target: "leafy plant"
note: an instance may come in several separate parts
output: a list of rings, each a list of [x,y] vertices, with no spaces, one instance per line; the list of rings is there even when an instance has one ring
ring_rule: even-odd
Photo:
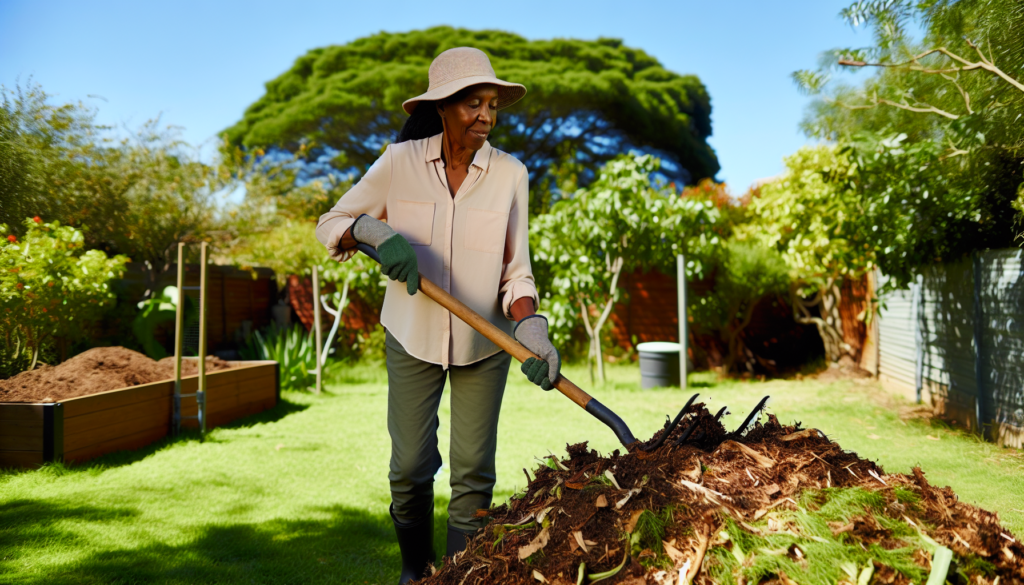
[[[1024,76],[1024,45],[1020,42],[1024,16],[1019,0],[966,1],[856,0],[839,14],[853,27],[866,27],[874,37],[867,47],[834,49],[824,53],[818,71],[800,71],[793,75],[800,87],[819,97],[810,108],[803,129],[812,136],[852,147],[859,169],[857,187],[869,211],[878,219],[879,264],[897,285],[903,285],[926,263],[950,260],[979,249],[1008,246],[1014,241],[1014,208],[1019,222],[1024,218],[1024,184],[1020,166],[1024,158]],[[877,73],[854,86],[834,74],[843,68],[873,68]]]
[[[23,238],[18,238],[4,225],[0,225],[0,286],[0,334],[3,338],[2,361],[10,370],[5,375],[35,368],[45,343],[55,343],[63,360],[69,344],[88,336],[105,311],[114,305],[115,297],[108,282],[123,275],[127,258],[119,255],[109,259],[103,251],[84,249],[84,238],[80,231],[56,222],[44,223],[38,216],[24,221]]]
[[[248,360],[276,360],[280,366],[280,381],[283,389],[300,390],[310,390],[315,384],[316,344],[312,332],[306,332],[301,325],[296,324],[289,328],[283,328],[273,323],[262,332],[256,330],[240,351],[242,358]],[[322,366],[325,376],[340,363],[332,360]]]
[[[679,198],[671,189],[658,189],[650,176],[659,166],[659,161],[648,155],[620,157],[605,165],[593,183],[556,203],[550,212],[534,218],[530,225],[531,248],[542,295],[542,308],[549,315],[556,344],[566,345],[573,329],[582,324],[589,339],[588,361],[596,365],[597,380],[604,381],[602,331],[620,294],[618,283],[623,271],[673,266],[675,254],[686,251],[690,256],[687,273],[700,276],[705,266],[703,259],[721,242],[715,230],[722,216],[710,199],[696,197]]]
[[[801,149],[785,159],[786,172],[779,178],[761,186],[751,199],[749,221],[737,229],[738,237],[776,251],[788,267],[793,284],[790,300],[797,322],[815,325],[822,339],[828,360],[835,363],[850,350],[843,341],[839,311],[842,279],[859,277],[876,265],[878,250],[878,227],[865,218],[863,201],[854,184],[858,167],[845,152],[833,145]]]
[[[788,268],[781,256],[776,250],[754,243],[731,240],[725,245],[724,258],[717,273],[712,300],[721,305],[723,311],[720,329],[721,336],[728,349],[725,366],[728,371],[742,365],[751,372],[753,365],[748,357],[751,352],[745,345],[742,334],[751,321],[756,307],[761,300],[767,297],[788,293],[790,281]]]
[[[163,288],[161,295],[139,303],[139,310],[132,324],[132,331],[148,357],[158,360],[168,356],[164,347],[157,342],[155,335],[157,327],[161,324],[175,319],[178,303],[178,289],[174,285]],[[198,306],[191,297],[185,296],[185,302],[184,325],[186,326],[198,320],[199,315]]]
[[[82,230],[85,247],[126,254],[134,261],[148,263],[151,290],[155,293],[157,278],[173,260],[177,243],[205,238],[215,225],[213,194],[219,187],[216,169],[199,161],[197,151],[182,141],[176,128],[161,124],[158,119],[148,121],[124,139],[116,140],[95,120],[96,111],[79,103],[56,105],[38,85],[12,91],[0,87],[0,202],[0,223],[7,223],[14,235],[23,235],[13,222],[33,213]]]

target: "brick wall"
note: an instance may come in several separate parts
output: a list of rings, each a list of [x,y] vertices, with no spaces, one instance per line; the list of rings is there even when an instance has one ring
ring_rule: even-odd
[[[650,341],[667,341],[678,342],[678,325],[677,292],[675,277],[653,272],[628,274],[622,279],[623,287],[628,294],[629,303],[617,305],[611,317],[613,339],[621,348],[633,348],[635,343]],[[822,353],[821,341],[814,327],[801,325],[794,322],[791,309],[784,298],[764,298],[756,309],[751,322],[743,334],[745,343],[762,360],[774,362],[773,367],[781,369],[796,367]],[[705,369],[722,365],[727,349],[716,332],[705,331],[691,318],[688,339],[688,355],[696,369]],[[688,283],[688,294],[691,299],[710,294],[714,284],[713,278]]]

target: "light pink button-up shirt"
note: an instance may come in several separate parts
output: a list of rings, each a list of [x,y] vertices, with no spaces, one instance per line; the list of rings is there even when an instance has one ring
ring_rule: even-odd
[[[354,252],[339,250],[340,239],[362,213],[385,221],[414,247],[422,274],[504,331],[511,332],[511,305],[521,297],[533,298],[536,310],[538,297],[531,268],[528,245],[528,174],[525,166],[514,157],[486,144],[475,154],[468,175],[453,200],[450,194],[441,156],[441,134],[429,138],[390,145],[355,186],[347,192],[329,212],[321,216],[315,233],[334,259],[345,262]],[[444,366],[470,364],[502,351],[494,344],[420,292],[410,297],[404,284],[388,280],[381,322],[414,358]]]

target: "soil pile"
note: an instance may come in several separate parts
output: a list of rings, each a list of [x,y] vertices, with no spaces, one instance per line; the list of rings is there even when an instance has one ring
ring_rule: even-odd
[[[43,366],[35,370],[24,372],[6,380],[0,380],[0,402],[52,402],[174,378],[174,358],[170,357],[156,361],[140,353],[121,347],[92,348],[56,366]],[[229,369],[231,364],[213,356],[206,356],[206,372]],[[182,361],[182,376],[198,375],[198,360],[192,359]]]
[[[468,548],[422,582],[434,585],[612,583],[678,585],[685,583],[924,583],[934,567],[946,568],[950,549],[953,555],[947,571],[952,583],[1024,583],[1024,547],[991,513],[960,502],[950,488],[934,489],[919,468],[911,475],[887,474],[876,464],[844,450],[817,430],[781,425],[773,414],[740,437],[728,433],[702,404],[695,404],[662,446],[647,452],[670,425],[632,452],[602,457],[585,443],[568,446],[568,458],[546,457],[525,490],[507,503],[478,513],[490,522],[473,537]],[[680,446],[671,445],[694,420],[697,430]]]

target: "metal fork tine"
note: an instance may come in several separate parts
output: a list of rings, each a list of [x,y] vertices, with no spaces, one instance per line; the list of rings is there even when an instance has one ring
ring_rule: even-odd
[[[655,450],[661,446],[678,425],[691,405],[699,395],[699,393],[691,396],[690,398],[682,408],[666,430],[656,443],[644,450],[649,452]]]
[[[678,446],[684,443],[689,437],[695,429],[700,420],[700,417],[695,417],[691,423],[684,431],[680,437],[672,444],[672,448]]]
[[[770,396],[764,396],[755,407],[748,415],[741,425],[733,433],[729,434],[733,436],[738,436],[742,434],[753,420],[757,417],[764,408],[769,400]]]

